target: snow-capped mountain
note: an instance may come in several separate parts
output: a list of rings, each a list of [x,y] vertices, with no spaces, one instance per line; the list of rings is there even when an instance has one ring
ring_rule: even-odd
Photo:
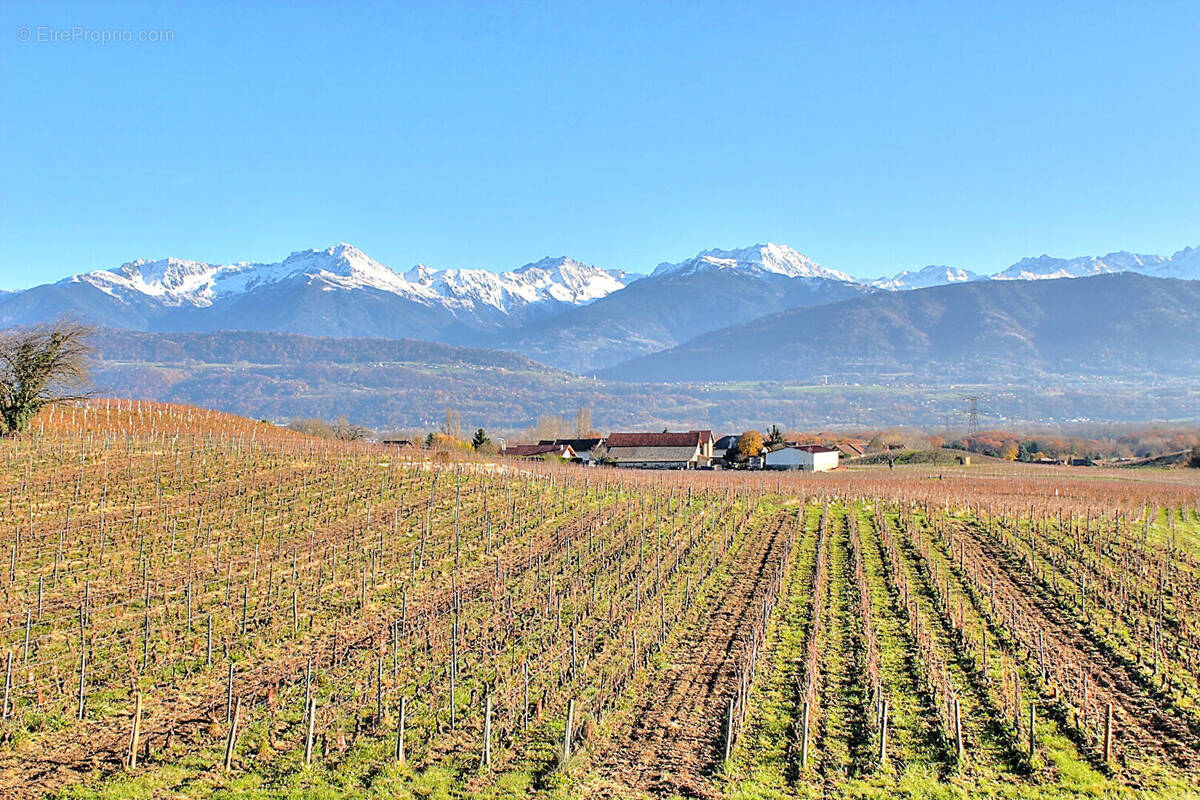
[[[683,262],[658,264],[651,277],[659,277],[669,274],[688,274],[711,270],[732,270],[768,273],[794,278],[817,278],[848,282],[857,282],[845,273],[823,267],[790,247],[771,243],[733,250],[709,249]]]
[[[1024,258],[1005,269],[992,275],[980,275],[967,270],[942,266],[928,266],[914,272],[903,271],[890,278],[885,276],[865,283],[875,288],[898,291],[980,280],[1038,280],[1085,277],[1103,274],[1133,272],[1155,277],[1200,280],[1200,248],[1188,247],[1168,256],[1138,254],[1122,251],[1100,256],[1089,256],[1072,258],[1058,258],[1045,255]]]
[[[1122,251],[1096,257],[1056,258],[1045,255],[1031,258],[1024,258],[991,277],[997,280],[1029,280],[1084,277],[1094,275],[1124,272],[1138,272],[1150,274],[1153,269],[1169,260],[1160,256],[1136,254]]]
[[[702,334],[785,310],[951,284],[1091,276],[1110,272],[1138,272],[1151,277],[1200,280],[1200,248],[1185,248],[1168,257],[1124,253],[1072,259],[1026,258],[991,277],[963,269],[936,265],[877,279],[858,279],[819,264],[790,247],[771,243],[731,250],[711,249],[677,263],[660,263],[649,277],[600,268],[563,257],[543,259],[503,273],[477,269],[433,269],[422,264],[400,273],[347,243],[325,249],[298,251],[278,262],[213,264],[176,258],[131,261],[113,269],[89,272],[51,284],[0,295],[0,327],[43,322],[65,315],[104,326],[147,331],[272,331],[318,336],[406,338],[511,350],[555,366],[585,372],[674,346]]]
[[[588,303],[621,289],[636,277],[619,270],[606,270],[564,257],[543,259],[506,273],[462,269],[434,270],[420,264],[404,274],[404,279],[450,304],[466,307],[482,304],[510,313],[523,306],[541,303],[576,305]]]
[[[587,303],[622,288],[635,277],[620,270],[606,270],[563,257],[549,258],[503,274],[480,269],[433,270],[421,264],[402,274],[378,262],[354,246],[342,242],[328,249],[300,251],[277,263],[252,263],[214,264],[175,258],[131,261],[115,269],[93,271],[60,281],[55,286],[68,293],[73,286],[90,287],[117,301],[148,307],[158,306],[166,314],[172,309],[203,309],[236,301],[239,297],[282,284],[302,284],[328,291],[368,290],[390,294],[431,307],[441,307],[460,319],[477,312],[491,317],[523,314],[535,306],[563,307]]]
[[[949,284],[981,280],[985,278],[968,270],[940,265],[930,265],[915,271],[905,270],[889,278],[885,276],[869,282],[869,285],[876,288],[894,291],[901,291]]]
[[[476,333],[499,330],[592,302],[620,289],[639,276],[587,265],[568,258],[547,258],[502,274],[480,269],[433,270],[421,264],[403,274],[379,262],[352,245],[341,243],[326,249],[295,252],[280,262],[213,264],[176,258],[132,261],[114,269],[93,271],[0,298],[0,325],[37,323],[65,314],[104,325],[145,330],[276,330],[321,335],[406,337],[472,342]]]
[[[1024,280],[1083,277],[1092,275],[1125,272],[1135,272],[1156,277],[1171,277],[1183,279],[1200,279],[1200,249],[1189,247],[1168,256],[1138,254],[1122,251],[1096,257],[1083,257],[1067,259],[1055,258],[1044,255],[1034,258],[1025,258],[994,276],[995,279],[1017,279]]]

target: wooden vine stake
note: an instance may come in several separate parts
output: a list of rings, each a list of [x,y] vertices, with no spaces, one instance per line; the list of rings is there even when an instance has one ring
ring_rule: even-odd
[[[801,770],[806,769],[808,761],[809,741],[810,715],[810,702],[806,700],[803,705],[802,726],[801,753]]]
[[[140,738],[143,701],[141,692],[137,692],[135,696],[135,701],[127,761],[127,767],[131,770],[136,768],[137,764],[137,754]]]
[[[724,761],[728,762],[731,756],[733,740],[734,706],[734,699],[731,695],[728,701],[727,717],[725,728],[725,734]]]
[[[960,700],[956,697],[953,701],[953,717],[957,757],[958,763],[961,765],[964,759],[964,745],[962,731],[961,709]]]
[[[315,697],[310,695],[307,705],[307,718],[304,757],[304,762],[306,767],[311,765],[315,730],[315,719],[316,701]]]
[[[1106,710],[1104,730],[1104,762],[1111,762],[1112,758],[1113,730],[1113,707],[1111,702],[1106,704]]]
[[[231,723],[225,751],[223,766],[226,771],[231,769],[238,731],[239,724],[242,707],[242,701],[239,696],[236,701],[232,715]]]
[[[406,756],[405,749],[405,733],[407,710],[407,699],[403,695],[400,699],[397,731],[395,751],[395,757],[397,762],[402,765],[405,763]]]
[[[2,714],[0,714],[0,718],[8,719],[9,713],[12,679],[12,668],[13,654],[11,650],[7,653],[6,664]]]
[[[571,749],[572,735],[574,724],[575,700],[571,698],[568,702],[561,755],[560,769],[565,770],[571,755]]]
[[[485,709],[484,718],[482,767],[486,769],[491,768],[491,745],[492,723],[492,698],[490,694],[485,698]]]
[[[1036,701],[1031,701],[1029,711],[1028,749],[1028,756],[1031,763],[1035,754],[1036,728]]]
[[[86,643],[81,636],[81,643],[79,677],[77,717],[80,720],[84,720],[86,711],[86,672],[87,654]]]
[[[879,764],[881,767],[886,765],[887,757],[887,736],[888,700],[882,700],[880,733]]]

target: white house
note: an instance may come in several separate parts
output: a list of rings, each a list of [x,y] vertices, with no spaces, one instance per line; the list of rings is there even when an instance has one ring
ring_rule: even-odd
[[[809,445],[788,446],[767,453],[765,457],[765,469],[827,471],[839,466],[839,450],[819,445],[811,444]]]

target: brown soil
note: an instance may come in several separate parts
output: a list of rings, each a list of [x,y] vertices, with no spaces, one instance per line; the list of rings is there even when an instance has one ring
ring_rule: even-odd
[[[17,752],[0,753],[0,800],[32,800],[92,776],[96,772],[110,772],[120,769],[127,752],[130,722],[114,725],[112,719],[76,722],[64,733],[36,739]],[[169,736],[191,749],[216,742],[209,730],[215,715],[225,736],[225,673],[219,670],[207,679],[196,678],[181,692],[146,697],[143,712],[143,740],[158,748]],[[250,708],[266,697],[275,686],[298,684],[303,678],[309,655],[317,665],[330,663],[332,644],[328,636],[321,635],[293,651],[238,675],[238,694]],[[383,612],[340,621],[339,660],[344,660],[354,651],[373,648],[394,617],[396,608]],[[594,522],[595,514],[585,514],[568,526],[543,531],[534,547],[534,554],[559,552],[566,537],[582,534]],[[415,631],[421,620],[449,613],[453,603],[453,592],[447,586],[409,604]],[[463,601],[490,591],[495,582],[494,563],[475,563],[469,576],[458,588]],[[524,544],[512,543],[503,548],[502,569],[509,579],[529,569],[528,552]]]
[[[604,784],[598,793],[612,797],[629,797],[645,791],[656,795],[707,798],[721,797],[708,778],[720,758],[727,699],[735,688],[737,664],[742,645],[742,636],[761,609],[761,598],[771,579],[771,570],[787,541],[782,517],[749,533],[752,538],[734,558],[730,580],[715,593],[706,609],[665,652],[671,661],[661,673],[652,673],[640,682],[630,725],[613,736],[596,755],[592,769]]]
[[[1130,753],[1148,753],[1189,771],[1200,771],[1200,742],[1184,721],[1136,680],[1129,667],[1097,643],[1052,599],[1047,597],[1034,582],[1023,565],[1014,562],[996,543],[974,531],[964,529],[959,532],[968,538],[968,557],[976,556],[997,574],[997,585],[1004,583],[1017,592],[1023,601],[1018,604],[1020,612],[1033,629],[1042,629],[1048,651],[1057,661],[1085,666],[1096,697],[1101,702],[1113,702],[1114,720],[1119,748]]]

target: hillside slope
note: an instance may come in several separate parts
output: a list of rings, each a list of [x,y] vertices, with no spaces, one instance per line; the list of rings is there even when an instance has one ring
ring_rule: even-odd
[[[786,308],[820,305],[859,296],[870,290],[860,285],[821,277],[796,277],[769,272],[714,269],[685,272],[669,272],[642,279],[589,305],[583,306],[505,334],[496,340],[495,346],[519,352],[548,364],[583,373],[616,364],[633,357],[666,349],[696,336]]]
[[[989,382],[1012,377],[1039,375],[1200,375],[1200,348],[1195,347],[1200,326],[1200,282],[1150,278],[1130,272],[1086,278],[1043,281],[982,281],[896,293],[882,293],[817,308],[793,309],[704,335],[669,350],[633,360],[604,371],[604,377],[619,380],[815,380],[825,375],[872,377],[906,375]]]

